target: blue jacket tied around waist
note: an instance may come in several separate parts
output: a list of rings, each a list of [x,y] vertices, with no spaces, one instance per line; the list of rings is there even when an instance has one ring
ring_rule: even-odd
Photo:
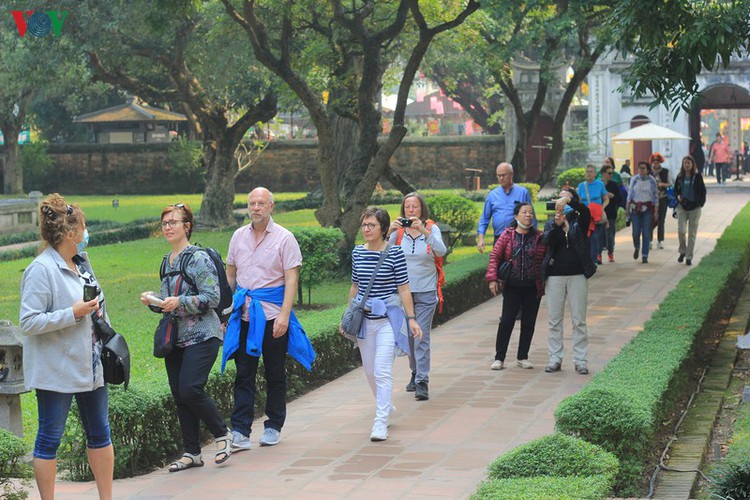
[[[262,354],[262,345],[267,318],[260,302],[267,302],[281,306],[283,302],[285,287],[283,286],[250,290],[237,286],[233,299],[233,311],[228,321],[224,339],[221,370],[223,374],[227,362],[239,348],[239,344],[242,310],[248,295],[252,299],[249,305],[249,326],[246,347],[247,355],[258,357]],[[288,340],[287,352],[297,361],[309,371],[316,355],[312,346],[293,310],[290,315],[289,324],[287,332]]]

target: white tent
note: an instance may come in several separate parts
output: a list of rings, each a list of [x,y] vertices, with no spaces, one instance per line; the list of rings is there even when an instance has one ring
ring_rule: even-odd
[[[612,140],[626,140],[637,141],[660,140],[668,140],[672,139],[683,140],[690,140],[690,137],[683,135],[668,128],[653,124],[654,123],[648,123],[631,129],[612,137]]]

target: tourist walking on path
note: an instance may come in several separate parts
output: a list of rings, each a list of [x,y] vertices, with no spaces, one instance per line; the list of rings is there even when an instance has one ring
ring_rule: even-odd
[[[231,421],[234,450],[247,450],[251,448],[250,434],[254,418],[257,370],[260,356],[263,355],[266,392],[264,432],[259,441],[260,446],[271,446],[280,443],[280,434],[286,419],[287,376],[285,366],[287,352],[310,371],[315,355],[311,344],[292,309],[296,293],[302,259],[300,248],[292,233],[274,222],[271,215],[274,208],[273,194],[265,188],[257,187],[248,194],[248,211],[251,223],[237,229],[231,238],[227,255],[227,277],[234,294],[234,309],[227,326],[222,357],[222,371],[229,359],[234,359],[236,370],[234,389],[234,405]]]
[[[606,221],[604,210],[609,205],[609,197],[605,185],[602,181],[595,179],[597,172],[595,166],[591,165],[586,165],[585,172],[586,179],[579,184],[577,191],[578,196],[582,202],[589,210],[591,216],[594,221],[594,229],[590,237],[590,253],[592,261],[599,265],[602,264],[601,255],[601,245],[602,233],[604,232]]]
[[[484,207],[478,224],[477,235],[477,248],[480,253],[484,253],[484,238],[491,220],[493,228],[495,243],[505,229],[514,221],[513,211],[517,203],[532,201],[528,191],[525,187],[513,184],[513,168],[510,163],[502,162],[497,166],[496,171],[497,178],[500,185],[489,193],[485,201]]]
[[[633,258],[638,260],[639,252],[639,245],[643,264],[648,263],[648,258],[653,224],[656,219],[656,207],[658,203],[658,191],[654,177],[649,174],[649,166],[644,160],[638,163],[637,174],[631,178],[626,207],[626,213],[632,223],[632,233],[634,248]]]
[[[215,402],[206,392],[205,387],[222,343],[223,332],[219,318],[213,308],[219,305],[220,291],[217,271],[209,255],[189,243],[194,225],[193,213],[187,204],[175,204],[164,208],[161,213],[162,234],[173,249],[163,259],[162,268],[164,273],[159,294],[149,291],[141,293],[141,302],[157,312],[176,316],[177,336],[174,347],[164,358],[170,389],[177,408],[177,414],[183,441],[183,456],[169,466],[169,472],[178,472],[190,468],[203,466],[200,437],[200,421],[205,423],[218,445],[214,460],[218,465],[230,458],[232,437]]]
[[[430,334],[434,315],[439,303],[442,304],[442,284],[444,277],[442,270],[442,258],[447,250],[438,227],[429,217],[429,211],[426,201],[421,194],[414,192],[406,195],[402,201],[400,214],[401,218],[393,221],[388,228],[389,244],[400,246],[405,256],[410,288],[417,322],[422,330],[422,338],[416,342],[413,336],[408,336],[410,349],[409,362],[412,377],[406,387],[406,392],[415,392],[415,399],[422,401],[429,399],[430,347]]]
[[[665,238],[665,223],[668,204],[666,194],[667,189],[672,186],[672,178],[669,170],[662,166],[664,159],[662,155],[658,152],[651,155],[650,159],[651,165],[651,175],[655,178],[658,191],[657,226],[657,249],[663,249],[663,242]],[[653,241],[653,226],[651,232],[651,241]]]
[[[614,168],[606,164],[601,167],[600,173],[609,197],[609,201],[604,210],[607,222],[605,231],[602,232],[602,249],[607,249],[609,263],[614,263],[615,236],[618,210],[622,203],[622,193],[619,185],[613,180]]]
[[[511,334],[515,325],[517,315],[521,312],[521,329],[517,355],[517,365],[526,369],[533,369],[533,364],[527,359],[535,328],[541,298],[544,294],[544,285],[541,275],[542,262],[547,248],[542,242],[542,234],[533,223],[534,217],[533,206],[529,203],[519,203],[514,210],[515,220],[500,236],[491,253],[486,278],[492,296],[503,293],[502,313],[497,332],[495,348],[495,358],[491,366],[491,370],[502,370]],[[511,267],[506,282],[498,273],[498,266],[504,262],[510,263]]]
[[[729,139],[720,133],[722,132],[717,132],[715,141],[711,144],[709,156],[709,162],[715,165],[716,178],[718,184],[726,183],[726,179],[729,174],[729,169],[731,161],[731,153],[729,147]]]
[[[368,286],[370,290],[365,306],[366,313],[362,328],[356,337],[366,378],[375,397],[376,408],[374,421],[370,437],[371,441],[385,441],[388,436],[389,419],[392,411],[393,365],[396,348],[409,354],[409,332],[414,338],[416,343],[421,340],[422,332],[416,318],[409,282],[406,260],[401,246],[387,245],[386,235],[390,225],[390,218],[386,210],[376,207],[368,207],[361,215],[361,231],[366,243],[354,247],[352,254],[352,280],[348,304],[355,300],[360,303]],[[343,328],[339,324],[339,331],[343,334]]]
[[[107,321],[104,298],[84,249],[88,241],[85,217],[78,204],[68,205],[61,195],[50,194],[41,204],[39,218],[41,237],[46,247],[24,271],[21,283],[20,328],[23,335],[23,370],[26,389],[35,389],[38,409],[38,429],[33,451],[33,469],[41,499],[54,499],[58,449],[61,442],[72,400],[74,396],[86,436],[88,462],[95,479],[99,497],[106,500],[112,499],[114,459],[108,416],[108,391],[104,381],[101,360],[102,341],[96,335],[92,314]],[[95,298],[83,301],[85,285],[96,287],[100,291]]]
[[[679,201],[676,209],[678,221],[678,229],[679,251],[678,262],[685,260],[687,265],[691,265],[694,254],[695,242],[702,209],[706,201],[706,188],[702,176],[698,171],[696,163],[691,155],[683,157],[680,172],[676,178],[675,189],[675,195]]]
[[[551,373],[560,371],[564,357],[563,334],[564,306],[568,302],[572,321],[573,353],[575,370],[579,374],[588,374],[588,340],[586,318],[588,295],[588,279],[596,273],[596,266],[590,257],[587,232],[591,219],[589,209],[580,200],[576,192],[570,188],[563,188],[556,203],[556,212],[553,220],[547,222],[544,230],[543,243],[549,247],[542,265],[542,279],[546,281],[546,289],[548,313],[548,350],[549,360],[544,372]]]

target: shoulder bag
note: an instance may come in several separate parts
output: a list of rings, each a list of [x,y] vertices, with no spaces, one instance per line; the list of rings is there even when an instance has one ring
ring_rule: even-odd
[[[163,358],[171,353],[176,342],[178,331],[177,323],[178,317],[172,312],[164,314],[162,318],[159,322],[154,333],[154,340],[153,355],[158,358]],[[180,274],[177,278],[175,286],[175,294],[179,295],[182,279]]]
[[[102,341],[103,345],[101,355],[101,361],[103,369],[103,376],[106,383],[115,385],[124,384],[125,389],[128,388],[130,376],[130,355],[129,348],[125,339],[122,335],[114,331],[111,326],[95,312],[91,315],[96,336]]]
[[[341,322],[342,328],[344,332],[344,336],[355,342],[356,338],[361,330],[362,324],[364,320],[365,310],[364,308],[375,280],[376,275],[383,263],[389,251],[390,245],[387,245],[374,269],[373,273],[364,293],[361,301],[351,300],[349,305],[342,316]]]
[[[518,255],[522,249],[524,245],[520,245],[513,253],[509,261],[503,261],[499,264],[497,272],[497,277],[498,281],[507,282],[509,278],[512,269],[513,261]],[[511,241],[511,248],[512,246],[512,239]]]

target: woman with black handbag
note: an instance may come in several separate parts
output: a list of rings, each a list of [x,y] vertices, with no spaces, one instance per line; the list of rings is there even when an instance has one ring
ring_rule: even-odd
[[[220,297],[219,278],[213,262],[206,252],[193,252],[184,250],[193,249],[189,242],[193,227],[193,213],[186,204],[174,204],[163,209],[161,215],[161,226],[164,237],[173,249],[165,257],[165,273],[159,294],[150,291],[141,293],[142,304],[150,306],[156,312],[171,313],[177,318],[173,325],[177,331],[173,348],[164,358],[171,391],[177,407],[177,412],[182,434],[184,452],[181,458],[170,464],[168,471],[175,472],[190,468],[203,466],[200,438],[200,420],[205,423],[218,445],[214,460],[217,465],[225,462],[231,455],[232,435],[214,401],[205,391],[205,386],[218,354],[223,336],[220,320],[214,309],[218,305]],[[182,258],[189,258],[183,269],[195,287],[187,286],[180,272]]]
[[[685,261],[688,266],[692,264],[696,237],[702,208],[706,201],[706,188],[702,177],[692,156],[688,155],[682,158],[681,169],[675,181],[674,193],[678,200],[678,205],[676,209],[678,224],[679,255],[678,262]]]
[[[365,308],[365,318],[359,332],[353,332],[360,351],[364,372],[375,398],[376,412],[370,437],[371,441],[385,441],[389,435],[387,430],[392,409],[393,365],[396,348],[409,353],[408,333],[418,341],[423,335],[416,318],[410,287],[405,256],[400,246],[388,245],[385,239],[390,223],[389,212],[377,207],[368,207],[361,215],[361,229],[365,242],[352,250],[352,282],[349,295],[349,302],[355,301]],[[343,326],[339,325],[340,334],[345,334]]]
[[[516,205],[514,209],[514,221],[499,237],[492,250],[486,275],[486,279],[493,297],[502,291],[503,297],[501,317],[497,332],[495,358],[491,366],[491,370],[502,370],[511,334],[515,325],[517,315],[521,310],[521,329],[517,355],[517,366],[526,369],[532,369],[533,365],[527,358],[533,336],[541,298],[544,294],[544,284],[541,278],[541,264],[547,248],[541,241],[542,233],[533,225],[534,217],[533,205],[525,202]]]
[[[77,204],[68,205],[62,196],[56,193],[48,196],[40,205],[39,220],[41,235],[46,247],[25,270],[21,284],[20,327],[23,337],[23,362],[25,386],[36,391],[39,423],[33,453],[33,468],[40,496],[44,499],[54,497],[57,455],[74,396],[86,436],[86,451],[100,499],[112,499],[114,455],[108,418],[108,391],[104,378],[101,360],[102,340],[97,338],[93,319],[96,315],[106,320],[104,295],[99,288],[85,249],[88,239],[84,213]]]

